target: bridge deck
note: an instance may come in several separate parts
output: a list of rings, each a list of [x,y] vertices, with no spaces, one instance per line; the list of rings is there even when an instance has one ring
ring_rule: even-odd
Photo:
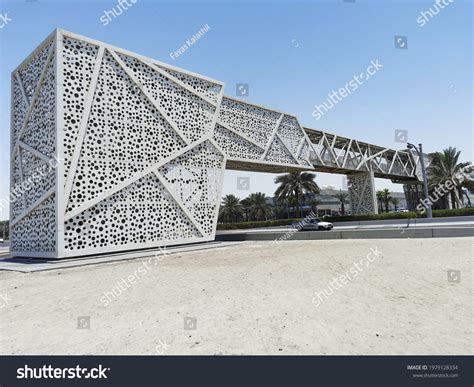
[[[416,167],[418,161],[411,152],[390,149],[330,133],[305,127],[304,130],[312,142],[313,150],[310,158],[315,170],[322,172],[346,174],[372,170],[375,177],[399,180],[417,180]]]

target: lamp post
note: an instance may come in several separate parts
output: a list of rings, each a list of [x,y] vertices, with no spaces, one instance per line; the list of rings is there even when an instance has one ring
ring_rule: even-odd
[[[432,212],[431,203],[429,199],[428,190],[428,185],[426,171],[424,163],[423,152],[421,143],[419,143],[417,148],[414,144],[408,143],[407,144],[407,148],[410,149],[414,149],[417,153],[419,157],[420,162],[422,171],[424,196],[426,201],[426,206],[427,218],[432,218]]]

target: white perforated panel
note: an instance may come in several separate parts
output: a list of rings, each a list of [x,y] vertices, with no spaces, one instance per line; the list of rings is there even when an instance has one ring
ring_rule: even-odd
[[[33,187],[12,205],[12,250],[32,255],[46,253],[54,257],[65,257],[210,240],[214,238],[223,180],[223,174],[227,159],[252,162],[256,165],[286,165],[303,169],[307,167],[307,138],[295,118],[272,110],[223,97],[223,84],[74,34],[57,31],[55,36],[41,47],[12,77],[12,187],[35,177],[38,170],[43,171]],[[48,162],[59,155],[63,157],[59,173]]]
[[[23,180],[31,183],[32,187],[24,191],[24,200],[25,198],[27,208],[33,205],[36,201],[40,199],[43,194],[51,189],[55,187],[55,171],[51,164],[40,159],[28,151],[20,148],[22,164]]]
[[[55,203],[55,196],[51,195],[49,198],[42,202],[39,206],[35,208],[24,218],[12,228],[11,247],[12,251],[17,252],[36,252],[43,253],[47,252],[54,253],[56,250],[56,240]]]
[[[12,117],[11,138],[12,144],[16,143],[17,137],[20,130],[24,122],[24,118],[28,109],[29,105],[27,99],[22,91],[22,87],[17,77],[13,75],[12,80]]]
[[[56,148],[55,143],[56,129],[54,112],[55,100],[55,86],[54,57],[52,57],[47,66],[45,75],[38,94],[33,102],[33,107],[28,119],[26,127],[21,137],[22,141],[46,156],[53,157]]]
[[[69,170],[77,138],[82,117],[84,111],[86,95],[90,89],[92,73],[95,61],[98,51],[98,47],[80,40],[70,38],[65,36],[63,39],[62,56],[63,77],[64,81],[61,95],[63,106],[63,118],[64,128],[63,143],[65,158],[65,173],[64,178],[66,178]]]
[[[11,195],[11,250],[18,252],[55,253],[57,245],[56,198],[54,191],[56,181],[54,171],[49,161],[54,157],[56,150],[56,124],[55,113],[56,99],[55,50],[53,39],[49,39],[23,64],[12,75],[12,130]]]
[[[351,207],[351,212],[361,214],[369,214],[377,212],[377,208],[373,172],[362,172],[356,174],[348,175],[347,180],[349,196]]]
[[[244,162],[253,161],[257,164],[257,160],[269,164],[286,164],[293,168],[298,167],[302,169],[313,167],[309,161],[309,152],[310,142],[295,117],[227,97],[224,97],[222,102],[214,136],[219,145],[225,150],[230,159]]]
[[[247,159],[260,160],[264,152],[264,147],[258,146],[219,124],[217,124],[215,129],[214,136],[216,141],[229,157],[239,158],[243,156]]]
[[[64,50],[65,59],[73,63],[82,63],[81,79],[91,84],[80,95],[68,94],[63,109],[65,118],[69,119],[70,135],[65,138],[65,145],[71,144],[65,154],[67,166],[64,184],[67,203],[65,210],[65,255],[76,255],[213,239],[226,157],[212,141],[216,112],[221,99],[222,85],[151,62],[145,62],[141,59],[108,47],[98,50],[99,45],[88,42],[77,43],[77,37],[67,39],[73,49]],[[77,79],[74,66],[71,71],[64,71],[64,87],[69,86],[71,76]]]
[[[28,101],[31,101],[38,85],[42,72],[45,67],[48,56],[52,47],[54,44],[52,40],[50,40],[31,58],[22,67],[18,69],[18,75],[23,86],[23,88],[27,97]]]
[[[285,144],[288,149],[294,154],[296,154],[298,150],[299,145],[303,137],[303,133],[295,117],[292,117],[285,115],[282,120],[277,132],[280,138]]]
[[[277,137],[275,137],[272,142],[267,154],[264,160],[273,162],[291,164],[296,164],[297,162],[285,146],[283,142]]]
[[[220,111],[219,120],[228,127],[238,132],[243,134],[257,143],[261,146],[265,147],[270,140],[275,127],[281,115],[280,113],[265,109],[225,97],[222,102]]]
[[[22,214],[25,210],[25,201],[23,197],[22,179],[20,171],[20,155],[17,151],[11,163],[11,189],[10,187],[12,203],[11,201],[10,207],[11,217],[15,218]]]
[[[216,105],[220,105],[220,94],[222,90],[222,85],[217,84],[198,77],[187,74],[185,74],[175,71],[170,68],[163,66],[157,65],[157,67],[191,87],[196,93],[207,98],[210,101]]]
[[[222,177],[222,169],[224,161],[224,156],[211,142],[206,141],[161,167],[157,172],[165,179],[173,193],[173,196],[182,202],[190,213],[195,221],[201,226],[203,236],[213,237],[214,218],[220,202],[220,185]]]
[[[207,135],[212,134],[213,126],[212,128],[213,119],[216,108],[211,105],[195,94],[159,73],[147,64],[137,59],[124,55],[119,56],[137,78],[140,83],[155,101],[159,101],[165,115],[174,122],[190,143],[196,141]]]
[[[163,186],[153,174],[148,175],[88,209],[65,223],[66,250],[79,251],[85,249],[99,251],[119,246],[128,247],[135,247],[139,245],[146,247],[149,242],[159,241],[165,244],[175,244],[187,238],[196,238],[201,237],[200,233],[175,202],[171,194],[165,190]]]
[[[96,86],[79,161],[74,174],[74,182],[67,209],[69,211],[107,191],[149,166],[169,156],[183,148],[186,144],[171,127],[164,117],[160,115],[156,109],[110,55],[106,53],[103,60]]]

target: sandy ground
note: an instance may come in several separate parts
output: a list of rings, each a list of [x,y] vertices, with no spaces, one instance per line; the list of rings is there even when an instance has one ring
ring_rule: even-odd
[[[473,294],[472,267],[474,238],[437,239],[290,241],[277,244],[273,242],[248,242],[231,247],[159,257],[160,261],[144,259],[30,274],[0,271],[0,354],[350,354],[473,354]],[[137,282],[122,282],[123,293],[105,305],[104,292],[119,288],[116,282],[133,274]],[[330,292],[329,282],[347,272],[351,279]],[[448,282],[448,270],[461,270],[460,282]],[[324,289],[333,294],[318,300],[314,294]],[[90,326],[87,330],[87,318],[78,320],[78,316],[90,316]],[[369,255],[372,248],[379,256]]]

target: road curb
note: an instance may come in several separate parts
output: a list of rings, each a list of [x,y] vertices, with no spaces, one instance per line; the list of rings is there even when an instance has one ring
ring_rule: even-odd
[[[401,227],[400,228],[376,230],[351,230],[313,231],[301,231],[293,233],[289,232],[249,232],[243,231],[240,233],[220,234],[216,235],[216,241],[253,241],[276,240],[282,243],[287,240],[319,240],[342,239],[390,239],[421,238],[471,237],[474,236],[474,227],[440,227],[424,228],[418,227],[413,229]]]

